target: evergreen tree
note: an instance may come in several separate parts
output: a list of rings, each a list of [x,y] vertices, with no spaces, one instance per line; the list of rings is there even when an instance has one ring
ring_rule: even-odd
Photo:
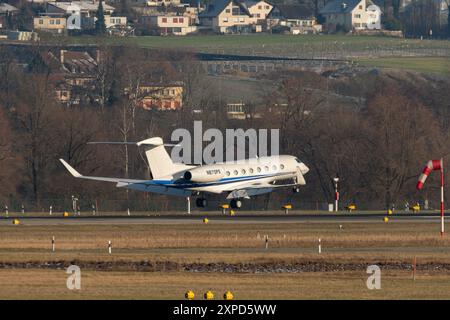
[[[448,36],[450,39],[450,1],[448,2],[447,3],[447,9],[448,13],[447,20],[447,26]]]
[[[7,31],[8,30],[12,30],[14,26],[12,25],[14,25],[13,21],[12,14],[11,12],[6,12],[5,23]]]
[[[392,3],[393,10],[393,14],[394,18],[398,20],[400,16],[399,15],[400,1],[398,0],[393,0]]]
[[[106,33],[106,29],[104,13],[103,7],[102,0],[99,1],[98,9],[96,15],[97,21],[96,19],[95,26],[95,33],[98,35],[103,35]]]

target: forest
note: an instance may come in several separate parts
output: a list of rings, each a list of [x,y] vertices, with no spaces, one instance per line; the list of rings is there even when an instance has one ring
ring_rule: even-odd
[[[137,141],[158,135],[169,143],[171,134],[177,127],[192,130],[194,120],[202,120],[203,128],[234,129],[263,128],[280,130],[280,153],[298,156],[311,169],[306,177],[307,185],[301,188],[299,207],[307,209],[321,208],[334,198],[332,178],[339,174],[341,197],[345,203],[357,203],[360,208],[381,209],[395,205],[400,208],[404,202],[430,200],[431,205],[438,206],[438,177],[432,177],[420,194],[414,188],[425,161],[442,158],[449,162],[450,82],[447,78],[405,72],[357,70],[349,77],[332,78],[329,71],[320,73],[306,70],[277,70],[258,75],[258,80],[273,80],[274,90],[258,92],[262,102],[245,101],[247,117],[243,120],[228,119],[223,97],[234,93],[218,91],[193,55],[174,51],[142,49],[116,46],[96,48],[102,53],[93,75],[93,86],[78,89],[82,99],[79,105],[64,106],[56,102],[54,76],[57,69],[42,58],[49,49],[37,47],[29,48],[27,59],[32,62],[25,66],[17,62],[17,56],[5,47],[0,49],[0,204],[16,210],[23,204],[30,210],[46,210],[51,205],[60,209],[70,206],[71,195],[76,195],[81,201],[82,208],[86,210],[96,203],[106,210],[122,210],[130,206],[137,210],[174,209],[184,207],[184,200],[118,189],[112,184],[81,181],[72,178],[57,160],[63,158],[85,175],[93,175],[152,179],[140,149],[132,146],[88,145],[88,141]],[[146,110],[140,107],[140,85],[156,81],[182,81],[183,87],[183,106],[175,111]],[[277,208],[290,190],[267,196],[257,205]]]

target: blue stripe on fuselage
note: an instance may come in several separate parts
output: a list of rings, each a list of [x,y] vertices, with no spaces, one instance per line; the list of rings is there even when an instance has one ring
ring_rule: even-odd
[[[280,174],[270,174],[268,175],[261,175],[245,176],[239,177],[223,178],[217,181],[206,183],[178,183],[174,180],[154,180],[148,181],[152,184],[165,186],[169,186],[177,188],[198,187],[219,185],[228,183],[233,182],[248,181],[246,180],[259,179],[266,178],[279,175]],[[284,175],[285,173],[281,173]]]

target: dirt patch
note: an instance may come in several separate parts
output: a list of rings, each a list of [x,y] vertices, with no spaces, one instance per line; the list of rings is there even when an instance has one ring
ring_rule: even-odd
[[[235,264],[223,263],[177,263],[169,261],[157,262],[145,261],[130,261],[96,262],[76,261],[21,262],[0,262],[0,269],[64,269],[73,264],[78,266],[83,269],[103,271],[128,271],[151,272],[171,272],[176,271],[209,273],[207,272],[232,273],[289,273],[312,272],[324,272],[357,271],[366,270],[368,264],[362,263],[337,263],[315,262],[281,263],[239,263]],[[400,262],[385,262],[371,263],[379,266],[382,270],[412,270],[412,263]],[[450,264],[444,263],[426,263],[417,265],[417,270],[428,271],[450,271]]]

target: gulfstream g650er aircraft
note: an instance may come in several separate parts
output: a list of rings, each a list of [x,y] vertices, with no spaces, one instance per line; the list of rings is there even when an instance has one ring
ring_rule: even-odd
[[[299,192],[299,185],[306,185],[304,175],[309,171],[308,167],[297,158],[293,156],[284,155],[263,157],[251,159],[196,166],[174,163],[165,149],[162,138],[156,137],[134,143],[127,143],[143,147],[148,161],[153,180],[142,180],[88,176],[83,176],[61,158],[60,160],[70,173],[77,178],[111,182],[117,183],[117,187],[170,195],[187,197],[193,195],[198,196],[196,203],[198,207],[206,207],[207,202],[204,194],[211,193],[218,194],[227,193],[227,199],[231,200],[230,207],[235,208],[240,208],[242,204],[242,199],[247,199],[253,196],[271,192],[276,188],[285,187],[292,187],[295,192]]]

